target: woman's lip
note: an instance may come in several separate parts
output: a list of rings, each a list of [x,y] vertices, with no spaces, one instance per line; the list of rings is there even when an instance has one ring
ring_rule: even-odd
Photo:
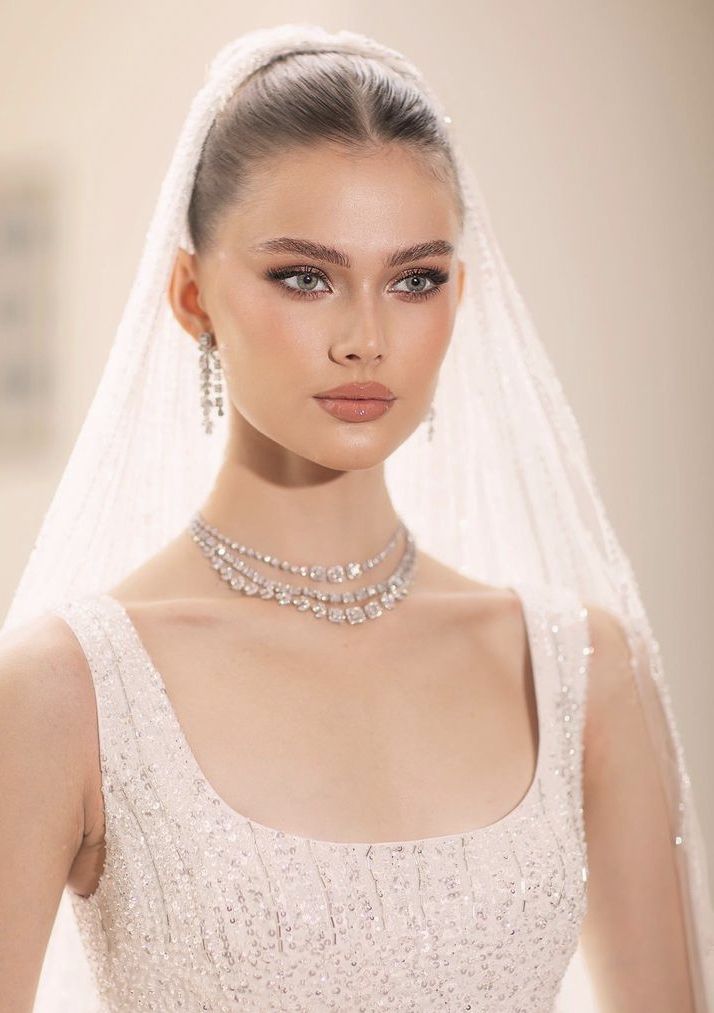
[[[392,400],[395,396],[392,391],[383,384],[375,381],[352,382],[320,392],[316,397],[334,399],[338,398],[353,400],[357,399],[382,400]]]
[[[314,397],[326,411],[335,417],[344,421],[359,422],[369,421],[380,417],[390,409],[395,399],[327,397],[318,396]]]
[[[316,399],[333,400],[344,400],[357,401],[361,400],[380,401],[391,401],[395,399],[394,397],[380,396],[355,396],[343,394],[339,395],[315,395]]]

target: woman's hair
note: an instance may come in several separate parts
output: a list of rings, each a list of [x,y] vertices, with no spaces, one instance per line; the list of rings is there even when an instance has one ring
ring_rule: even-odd
[[[419,87],[377,59],[336,52],[298,52],[279,55],[240,84],[212,124],[202,148],[188,210],[188,227],[195,251],[200,254],[210,248],[223,213],[238,204],[248,190],[252,172],[270,164],[271,158],[288,150],[327,141],[349,151],[369,153],[385,143],[400,142],[419,155],[436,179],[452,188],[461,227],[464,220],[464,199],[445,123]]]

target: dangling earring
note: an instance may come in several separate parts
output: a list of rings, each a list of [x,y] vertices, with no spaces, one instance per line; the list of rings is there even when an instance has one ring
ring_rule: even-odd
[[[203,412],[203,425],[206,433],[211,434],[213,425],[210,415],[210,410],[214,405],[217,409],[219,417],[224,415],[223,408],[220,361],[214,337],[210,332],[202,332],[199,338],[199,355],[201,398],[201,405]],[[215,383],[213,383],[214,396],[211,400],[211,372]]]
[[[430,443],[433,437],[434,430],[434,426],[435,410],[434,404],[432,401],[427,417],[428,425],[427,438]]]

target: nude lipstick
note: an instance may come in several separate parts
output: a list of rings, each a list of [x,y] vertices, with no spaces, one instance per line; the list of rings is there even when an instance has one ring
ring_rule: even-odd
[[[367,383],[348,383],[313,396],[328,413],[343,421],[360,422],[373,420],[385,414],[396,400],[396,396],[390,389],[379,383],[371,382]]]

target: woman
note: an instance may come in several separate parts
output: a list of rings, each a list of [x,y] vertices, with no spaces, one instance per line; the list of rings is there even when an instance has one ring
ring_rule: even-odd
[[[4,994],[11,1010],[28,1008],[63,889],[36,1008],[323,1010],[553,1010],[571,987],[569,1009],[706,1010],[711,997],[711,914],[702,844],[656,648],[632,575],[602,510],[571,415],[504,266],[440,103],[405,57],[353,33],[290,25],[245,35],[219,53],[191,110],[161,193],[142,263],[102,382],[11,608],[1,652],[3,868],[34,870],[3,893]],[[74,915],[94,980],[71,945]],[[584,954],[588,973],[576,979],[576,950]],[[417,524],[436,551],[417,548]],[[33,807],[9,807],[30,794]]]

